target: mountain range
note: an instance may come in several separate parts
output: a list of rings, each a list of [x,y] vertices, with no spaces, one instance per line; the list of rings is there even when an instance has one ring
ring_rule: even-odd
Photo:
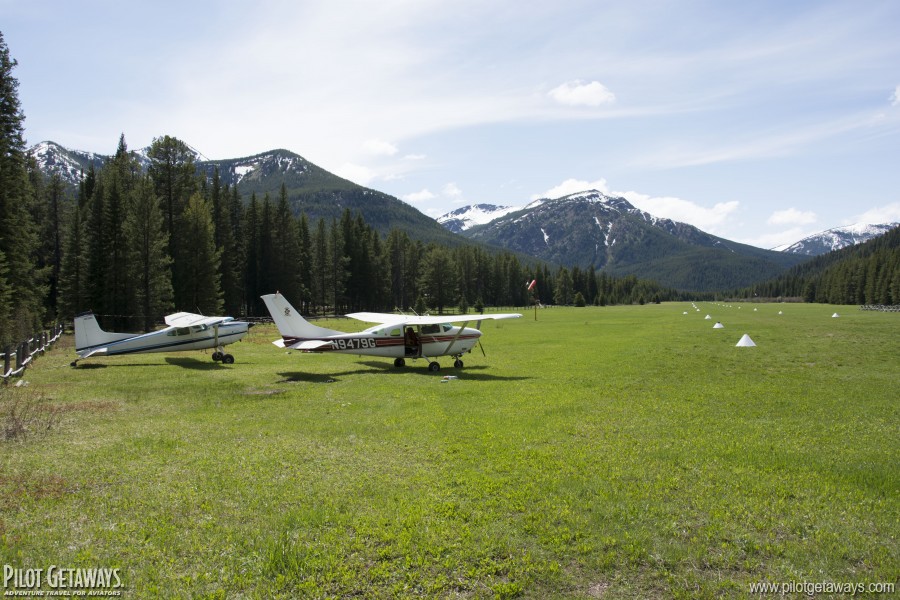
[[[792,244],[775,248],[780,251],[810,256],[817,256],[862,243],[874,238],[878,237],[899,226],[900,222],[883,224],[856,224],[830,229],[807,237]]]
[[[623,198],[614,198],[592,190],[555,199],[539,199],[521,208],[483,204],[458,209],[434,220],[393,196],[358,185],[334,175],[290,151],[279,149],[247,157],[212,161],[195,153],[197,172],[211,177],[217,170],[222,184],[236,185],[245,201],[251,196],[277,198],[283,185],[295,215],[304,212],[310,220],[339,218],[345,209],[360,213],[367,223],[383,234],[395,227],[406,232],[414,239],[454,246],[469,240],[527,255],[552,264],[601,268],[615,275],[638,275],[678,289],[704,291],[739,287],[774,276],[802,261],[827,244],[806,239],[780,252],[762,249],[713,236],[687,224],[651,215],[638,209]],[[58,174],[67,183],[75,187],[89,166],[98,168],[111,157],[69,149],[52,142],[41,142],[30,150],[44,174]],[[149,147],[131,153],[146,168]],[[862,241],[863,232],[840,239]]]
[[[677,289],[704,291],[743,286],[775,275],[805,259],[805,257],[761,249],[714,236],[687,224],[654,216],[638,209],[622,197],[611,197],[594,189],[554,199],[539,199],[518,210],[501,209],[505,214],[486,223],[468,227],[461,232],[470,239],[520,252],[551,263],[601,269],[616,275],[634,274]]]
[[[293,212],[298,215],[303,211],[313,224],[319,219],[339,219],[345,209],[361,214],[368,225],[385,235],[393,228],[404,231],[414,239],[454,246],[465,241],[408,204],[390,195],[352,183],[323,169],[292,152],[282,149],[278,149],[247,157],[223,160],[208,160],[195,152],[194,162],[198,172],[211,178],[217,169],[222,185],[237,186],[245,201],[255,194],[261,200],[267,193],[275,202],[284,186]],[[66,148],[54,142],[42,142],[28,150],[46,175],[58,174],[65,183],[75,187],[89,167],[100,168],[110,157]],[[131,155],[145,168],[149,165],[148,148],[130,151]]]
[[[882,224],[856,224],[834,228],[808,236],[798,241],[773,248],[773,250],[809,256],[816,256],[854,245],[858,245],[876,237],[883,235],[894,228],[900,226],[898,222]],[[465,231],[479,225],[483,225],[514,212],[526,209],[531,205],[520,207],[501,206],[490,204],[478,204],[462,207],[439,217],[437,221],[451,231],[465,235]]]

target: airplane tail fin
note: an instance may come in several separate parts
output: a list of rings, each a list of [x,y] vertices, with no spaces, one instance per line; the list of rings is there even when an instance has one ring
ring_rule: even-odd
[[[294,307],[280,294],[276,293],[261,296],[267,307],[279,331],[283,337],[300,338],[318,338],[341,334],[342,332],[316,326],[306,321]]]
[[[76,316],[74,320],[75,339],[76,353],[93,347],[102,346],[117,341],[133,337],[138,334],[106,332],[102,330],[92,312],[86,312]]]

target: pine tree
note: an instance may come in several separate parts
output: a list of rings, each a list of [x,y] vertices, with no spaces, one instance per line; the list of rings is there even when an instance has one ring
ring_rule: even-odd
[[[257,198],[253,193],[244,216],[243,226],[244,236],[244,303],[248,316],[256,316],[265,313],[265,308],[259,308],[259,302],[261,293],[259,285],[259,208]]]
[[[180,270],[182,280],[176,282],[182,292],[180,303],[175,309],[210,315],[222,314],[222,298],[218,268],[220,257],[215,245],[214,229],[210,206],[199,192],[191,196],[180,221],[179,232],[183,240],[184,253],[183,264]]]
[[[223,295],[223,306],[226,314],[239,314],[241,309],[240,260],[240,255],[238,243],[235,237],[235,226],[232,215],[231,195],[227,186],[222,188],[218,168],[216,167],[210,189],[210,193],[215,231],[216,246],[220,251],[220,258],[219,271]]]
[[[58,313],[59,282],[61,271],[64,230],[65,190],[60,174],[54,174],[44,190],[46,214],[43,220],[42,235],[43,246],[42,250],[43,260],[48,270],[48,293],[46,299],[46,305],[47,313],[55,317]]]
[[[64,241],[64,249],[60,272],[58,311],[60,316],[65,319],[70,319],[77,314],[90,308],[90,297],[88,279],[90,260],[88,255],[86,226],[82,208],[75,204],[69,219]]]
[[[328,238],[326,224],[324,218],[320,218],[317,223],[316,229],[312,237],[312,294],[313,304],[325,310],[331,276]]]
[[[10,307],[9,321],[3,331],[8,341],[24,337],[40,325],[43,311],[42,307],[45,290],[41,279],[42,275],[36,268],[36,261],[39,244],[35,224],[32,219],[29,210],[33,200],[33,191],[29,183],[23,134],[24,128],[24,115],[21,111],[18,96],[18,81],[11,75],[18,62],[11,58],[4,38],[0,32],[0,253],[4,254],[7,272],[5,278]]]
[[[310,233],[308,219],[305,213],[302,213],[298,225],[298,243],[300,251],[300,263],[298,266],[301,294],[300,304],[302,312],[308,313],[310,309],[312,284],[312,241]]]
[[[131,210],[126,218],[125,229],[128,241],[128,266],[135,284],[134,304],[137,314],[141,316],[144,331],[150,331],[153,327],[154,322],[164,316],[173,306],[173,293],[170,267],[171,259],[168,254],[168,237],[164,231],[164,215],[159,206],[159,200],[155,194],[152,182],[147,178],[142,178],[135,190]]]
[[[186,209],[189,200],[198,190],[194,154],[186,143],[168,135],[154,139],[148,152],[149,163],[148,172],[154,184],[157,196],[161,198],[162,207],[165,217],[165,231],[169,238],[169,254],[172,258],[173,288],[176,306],[182,306],[192,298],[191,290],[181,287],[182,283],[189,282],[188,265],[192,259],[189,248],[191,242],[176,234],[180,229],[180,221]]]
[[[273,237],[272,260],[274,265],[273,278],[273,286],[293,302],[299,302],[302,297],[300,277],[301,273],[301,256],[300,241],[295,220],[288,205],[286,187],[282,184],[278,205],[276,209],[273,231]]]
[[[428,296],[426,301],[428,305],[437,309],[439,314],[443,313],[444,307],[451,304],[457,296],[456,280],[451,255],[445,247],[434,244],[429,244],[422,262],[420,285],[422,292]]]
[[[343,251],[344,243],[342,231],[338,221],[334,218],[329,229],[328,240],[328,252],[330,277],[328,295],[328,299],[332,302],[332,306],[335,313],[340,312],[342,308],[346,306],[346,283],[349,273],[348,269],[349,257],[345,256]]]
[[[554,303],[561,305],[568,305],[572,303],[574,295],[573,288],[573,283],[570,272],[567,268],[561,266],[556,279],[556,290],[554,296]]]
[[[93,258],[102,261],[103,293],[106,306],[104,311],[111,316],[113,330],[132,330],[139,327],[140,323],[130,318],[134,307],[134,285],[128,265],[128,238],[125,228],[126,217],[131,210],[132,192],[136,184],[136,165],[128,153],[124,135],[121,135],[116,154],[111,163],[104,168],[101,175],[104,185],[97,188],[104,193],[103,204],[102,226],[104,230],[105,245],[102,253]]]

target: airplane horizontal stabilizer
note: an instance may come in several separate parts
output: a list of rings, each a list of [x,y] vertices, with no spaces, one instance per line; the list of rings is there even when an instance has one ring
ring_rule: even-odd
[[[321,340],[312,340],[300,342],[289,347],[292,349],[307,351],[313,351],[331,345],[331,341]]]

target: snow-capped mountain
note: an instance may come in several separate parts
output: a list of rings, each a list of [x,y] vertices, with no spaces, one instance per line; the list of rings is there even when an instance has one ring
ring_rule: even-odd
[[[498,206],[491,204],[478,204],[460,208],[437,218],[438,222],[450,231],[454,233],[460,233],[474,226],[486,224],[495,219],[516,211],[521,209],[521,207]]]
[[[71,185],[77,185],[92,164],[95,169],[101,167],[110,157],[93,153],[67,149],[51,141],[44,141],[33,146],[28,151],[35,159],[40,170],[46,174],[58,174],[64,183]]]
[[[778,274],[787,267],[802,261],[803,257],[765,250],[723,239],[704,232],[691,225],[652,215],[633,206],[625,198],[608,196],[594,189],[554,199],[538,199],[520,209],[463,231],[463,236],[562,265],[602,268],[616,274],[635,274],[679,289],[704,290],[737,287]]]
[[[883,224],[857,224],[830,229],[807,237],[790,245],[774,248],[780,251],[808,256],[816,256],[868,241],[873,238],[883,235],[894,228],[900,226],[898,222]]]
[[[197,172],[211,178],[218,171],[220,185],[238,189],[245,201],[254,195],[261,201],[265,198],[278,199],[283,188],[287,193],[288,202],[295,214],[305,213],[313,224],[320,218],[329,221],[342,218],[345,210],[361,214],[366,223],[386,235],[392,228],[401,229],[415,239],[448,243],[458,243],[458,239],[429,217],[393,196],[357,185],[329,172],[288,150],[278,149],[248,157],[222,160],[208,160],[188,145]],[[53,142],[43,142],[28,149],[47,178],[58,173],[65,183],[75,188],[92,165],[98,170],[113,157],[68,149]],[[145,170],[150,166],[149,148],[128,151]]]

